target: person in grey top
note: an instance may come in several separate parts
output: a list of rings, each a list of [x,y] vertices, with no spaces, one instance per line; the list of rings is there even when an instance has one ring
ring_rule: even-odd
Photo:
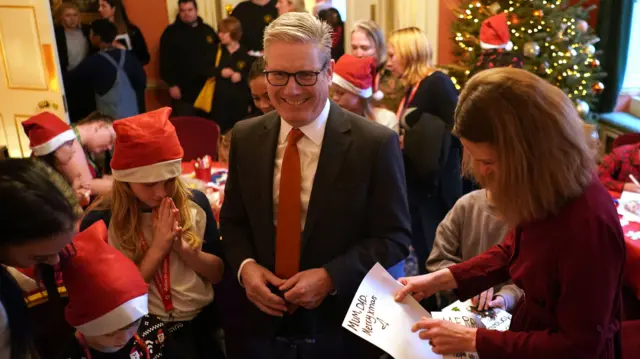
[[[426,264],[428,272],[433,272],[467,260],[486,251],[491,247],[502,242],[509,229],[493,210],[490,200],[490,192],[483,189],[471,192],[460,198],[437,228],[434,245]],[[512,283],[504,283],[494,288],[491,288],[472,299],[474,305],[478,306],[480,310],[496,307],[510,311],[514,309],[515,305],[524,294],[522,290]],[[440,306],[444,307],[457,299],[452,291],[438,293]]]

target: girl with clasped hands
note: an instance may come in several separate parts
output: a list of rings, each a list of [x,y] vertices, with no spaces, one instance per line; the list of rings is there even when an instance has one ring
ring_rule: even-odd
[[[426,275],[398,279],[405,286],[396,295],[397,302],[412,294],[418,301],[443,290],[456,289],[457,297],[464,301],[495,285],[510,279],[526,293],[516,306],[509,330],[504,332],[470,328],[445,321],[423,318],[410,329],[432,344],[434,353],[477,352],[480,358],[558,359],[563,358],[620,358],[621,290],[625,251],[623,235],[612,199],[595,174],[595,163],[582,129],[582,123],[570,100],[562,91],[527,71],[507,68],[484,70],[467,83],[457,106],[454,131],[464,146],[464,169],[491,191],[495,208],[511,229],[502,243],[467,261]]]

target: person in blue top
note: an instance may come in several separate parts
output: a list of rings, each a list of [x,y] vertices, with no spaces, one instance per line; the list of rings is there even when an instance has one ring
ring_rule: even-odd
[[[80,87],[85,91],[90,91],[94,93],[96,109],[117,119],[133,116],[144,111],[144,93],[146,86],[146,75],[142,65],[133,53],[118,46],[114,46],[114,42],[117,32],[115,25],[107,20],[101,19],[94,21],[91,25],[90,39],[95,47],[100,48],[99,52],[88,57],[68,74],[68,80]]]

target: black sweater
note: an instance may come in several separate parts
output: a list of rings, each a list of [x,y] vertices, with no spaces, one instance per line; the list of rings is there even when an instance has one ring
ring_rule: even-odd
[[[231,15],[237,18],[241,23],[243,35],[240,41],[249,51],[263,51],[263,34],[266,27],[279,15],[276,6],[277,0],[272,0],[264,6],[260,6],[249,0],[240,3],[235,7]]]
[[[218,46],[219,39],[214,29],[198,18],[196,26],[189,25],[176,18],[175,22],[167,27],[163,33],[160,42],[160,72],[162,80],[170,86],[178,86],[181,91],[183,100],[189,103],[193,103],[197,97],[207,79],[213,76],[215,68],[215,57]]]
[[[419,121],[423,114],[427,113],[437,117],[445,123],[449,128],[453,128],[454,114],[458,99],[458,93],[449,77],[440,71],[436,71],[421,81],[414,97],[408,104],[404,121],[409,128],[413,127]],[[439,197],[450,207],[461,196],[460,150],[461,146],[458,139],[454,137],[451,142],[451,146],[446,161],[433,178],[421,178],[412,163],[405,153],[405,170],[409,195],[415,195],[419,193],[429,196],[435,195]],[[406,97],[411,92],[412,88],[408,88]]]

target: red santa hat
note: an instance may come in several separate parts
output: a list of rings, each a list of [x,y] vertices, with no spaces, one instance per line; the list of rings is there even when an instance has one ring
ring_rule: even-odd
[[[61,262],[64,283],[68,293],[68,304],[66,308],[66,320],[82,334],[88,336],[98,336],[108,334],[128,326],[148,313],[148,285],[142,277],[136,265],[123,254],[107,243],[108,232],[104,221],[99,221],[74,237],[72,243],[66,247],[64,251],[69,256]]]
[[[177,136],[175,128],[169,120],[171,108],[165,107],[160,109],[135,116],[115,121],[114,126],[116,137],[113,156],[111,161],[112,175],[117,181],[139,183],[151,183],[165,180],[179,176],[181,172],[181,164],[184,153]]]
[[[22,123],[23,128],[30,141],[30,148],[35,156],[43,156],[52,153],[65,143],[76,138],[75,134],[71,127],[54,114],[49,112],[43,112],[30,118]]]
[[[483,21],[480,31],[480,36],[479,36],[481,48],[486,49],[497,49],[497,48],[509,50],[514,46],[510,40],[510,34],[507,22],[506,14],[504,12],[490,17]]]
[[[374,99],[379,100],[379,95],[373,93],[373,84],[376,73],[376,66],[375,59],[371,57],[358,58],[349,54],[345,54],[336,63],[333,75],[333,83],[354,94],[366,99],[374,96]]]

